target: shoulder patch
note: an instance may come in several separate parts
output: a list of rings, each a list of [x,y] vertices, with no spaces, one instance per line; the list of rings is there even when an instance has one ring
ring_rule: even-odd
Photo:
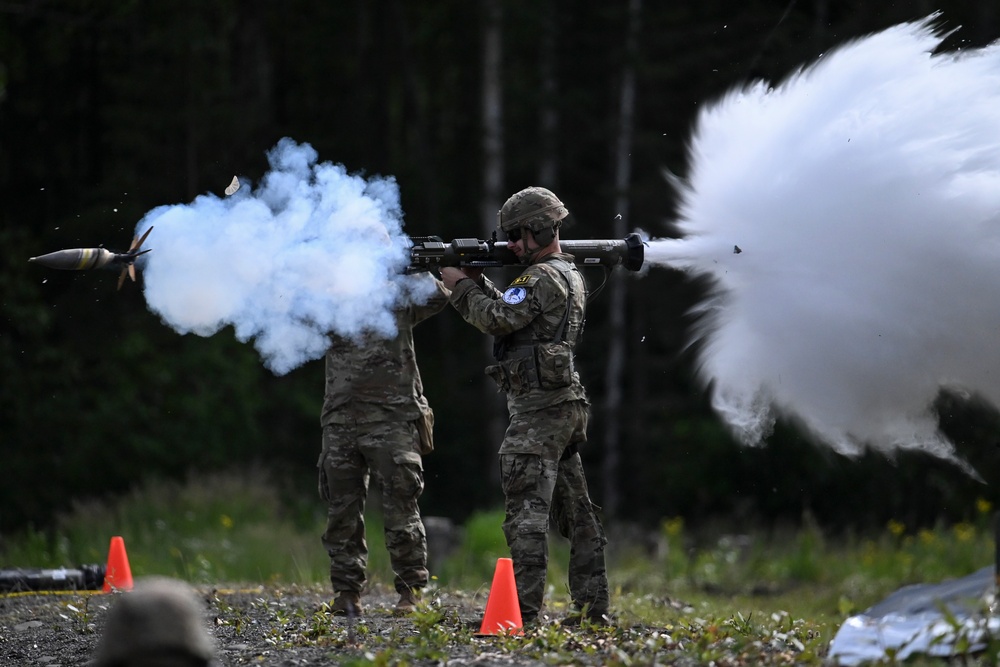
[[[532,277],[530,274],[522,274],[515,279],[509,284],[512,286],[524,285],[529,283]]]
[[[509,287],[531,287],[541,278],[541,274],[536,271],[528,271],[515,278],[509,285]]]
[[[511,286],[506,289],[502,296],[504,302],[510,305],[516,305],[522,303],[525,299],[527,295],[527,291],[524,287],[518,286]]]

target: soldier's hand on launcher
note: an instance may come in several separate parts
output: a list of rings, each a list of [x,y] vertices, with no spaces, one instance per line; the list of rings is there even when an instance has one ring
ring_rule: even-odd
[[[441,270],[441,280],[448,289],[454,289],[455,285],[461,280],[466,278],[470,278],[478,283],[482,276],[483,271],[481,268],[467,267],[457,268],[459,267],[443,267]]]

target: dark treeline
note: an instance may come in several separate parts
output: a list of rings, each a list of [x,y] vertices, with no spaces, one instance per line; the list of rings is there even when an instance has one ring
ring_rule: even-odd
[[[628,198],[628,227],[668,237],[675,199],[663,173],[684,173],[686,142],[698,111],[727,90],[759,77],[776,82],[842,42],[937,10],[928,0],[704,0],[698,3],[555,0],[269,2],[265,1],[13,0],[0,3],[0,299],[0,471],[0,531],[44,525],[73,499],[117,493],[150,476],[166,477],[262,462],[293,479],[297,502],[321,512],[313,478],[318,449],[323,363],[317,360],[278,378],[264,368],[251,345],[236,341],[230,328],[210,338],[177,334],[146,309],[140,286],[128,285],[116,293],[114,274],[53,272],[26,263],[27,257],[62,248],[103,244],[123,250],[142,216],[157,205],[185,203],[204,192],[220,194],[234,174],[258,180],[266,168],[265,152],[284,136],[314,146],[322,159],[366,175],[394,175],[401,188],[407,233],[481,237],[505,196],[532,183],[554,188],[575,214],[568,238],[610,238],[619,194]],[[808,514],[830,529],[878,529],[891,517],[913,526],[973,516],[977,497],[999,501],[992,475],[999,423],[994,410],[947,395],[939,401],[942,426],[989,483],[980,485],[951,465],[915,454],[848,460],[806,440],[791,424],[780,424],[764,448],[739,447],[708,407],[708,393],[694,378],[687,313],[706,287],[675,272],[657,269],[642,277],[624,276],[624,366],[621,406],[607,405],[610,289],[593,299],[579,362],[596,407],[585,457],[598,503],[610,497],[610,519],[654,525],[664,517],[683,515],[690,525],[798,522]],[[437,451],[426,460],[425,512],[459,518],[501,502],[494,474],[496,403],[489,400],[482,369],[487,362],[484,338],[448,310],[417,329],[418,352],[429,398],[437,413]],[[979,0],[952,0],[943,17],[952,48],[983,45],[1000,36],[1000,9]],[[614,191],[614,160],[623,73],[636,75],[627,191]],[[484,85],[490,30],[499,36],[500,143],[485,143]],[[613,467],[601,437],[610,422],[620,426]],[[634,52],[628,49],[629,8],[639,20]],[[487,187],[486,166],[500,167],[499,194]]]

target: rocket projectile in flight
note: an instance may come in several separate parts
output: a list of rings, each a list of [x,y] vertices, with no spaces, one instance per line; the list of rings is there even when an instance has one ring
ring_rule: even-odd
[[[64,270],[86,270],[100,268],[115,268],[122,267],[118,282],[118,289],[120,289],[127,274],[134,282],[136,277],[134,264],[137,258],[152,249],[140,250],[141,246],[153,228],[151,226],[142,236],[134,239],[128,251],[123,253],[116,253],[102,247],[94,248],[79,248],[62,250],[35,257],[29,258],[29,262],[37,263],[50,268]]]

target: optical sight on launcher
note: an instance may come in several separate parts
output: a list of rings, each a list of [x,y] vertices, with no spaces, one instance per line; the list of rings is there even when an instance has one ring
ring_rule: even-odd
[[[493,239],[486,240],[463,238],[447,242],[436,236],[412,237],[413,245],[410,250],[410,264],[406,273],[436,270],[446,266],[484,268],[519,264],[517,256],[507,248],[507,243]],[[620,265],[631,271],[638,271],[644,262],[644,245],[638,233],[633,233],[620,240],[561,240],[560,245],[563,252],[574,256],[576,264],[582,266],[600,266],[610,269]]]

